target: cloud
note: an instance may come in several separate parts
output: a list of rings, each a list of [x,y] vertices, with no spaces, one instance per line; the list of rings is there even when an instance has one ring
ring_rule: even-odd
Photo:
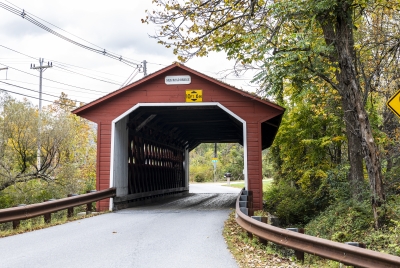
[[[1,30],[0,34],[5,37],[11,39],[19,39],[23,38],[27,36],[41,35],[44,34],[44,31],[38,27],[25,20],[21,18],[16,17],[16,19],[7,20],[0,24]]]

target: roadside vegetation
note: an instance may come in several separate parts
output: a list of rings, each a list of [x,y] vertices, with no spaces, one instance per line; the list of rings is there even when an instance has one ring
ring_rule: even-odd
[[[68,99],[66,95],[62,94],[57,102],[42,108],[40,115],[37,107],[28,101],[15,99],[3,92],[0,97],[0,209],[12,207],[22,204],[28,204],[39,203],[49,199],[65,198],[69,194],[82,194],[89,190],[95,189],[96,134],[94,126],[87,121],[70,113],[76,104]],[[44,226],[43,217],[38,217],[30,220],[22,221],[18,232],[40,228]],[[65,211],[52,214],[52,225],[67,221]],[[12,232],[12,223],[2,223],[0,227],[0,237]],[[78,207],[75,214],[80,211]]]
[[[297,263],[293,257],[293,251],[285,250],[284,248],[280,248],[271,244],[264,245],[257,240],[257,238],[250,238],[247,233],[235,222],[235,212],[233,211],[225,223],[223,234],[228,247],[240,268],[261,267],[265,268],[268,267],[303,267]]]

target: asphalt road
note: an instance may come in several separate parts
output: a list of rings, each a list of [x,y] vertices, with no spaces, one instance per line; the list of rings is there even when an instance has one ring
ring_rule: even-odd
[[[203,185],[197,184],[190,188],[191,194],[184,198],[178,199],[172,198],[166,202],[144,207],[127,209],[36,231],[0,239],[0,267],[30,267],[134,267],[202,267],[222,267],[226,268],[238,267],[227,248],[222,235],[223,225],[240,190],[216,185]]]
[[[240,191],[240,189],[231,187],[223,186],[221,184],[215,183],[193,183],[195,184],[190,184],[189,191],[191,193],[233,193],[238,194]]]

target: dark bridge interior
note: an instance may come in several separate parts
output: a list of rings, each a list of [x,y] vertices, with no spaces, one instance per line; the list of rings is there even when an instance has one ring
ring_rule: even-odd
[[[183,148],[188,147],[189,151],[192,150],[202,143],[212,143],[216,142],[221,143],[230,142],[243,144],[243,128],[242,123],[217,106],[175,106],[171,107],[141,107],[132,112],[129,116],[129,128],[132,134],[143,138],[148,137],[151,132],[158,139],[162,139],[169,145],[174,147]]]

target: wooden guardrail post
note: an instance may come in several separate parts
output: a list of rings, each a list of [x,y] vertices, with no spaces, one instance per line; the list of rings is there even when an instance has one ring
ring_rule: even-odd
[[[303,251],[295,250],[294,252],[297,259],[298,260],[304,262],[304,253]],[[303,234],[304,234],[304,229],[302,228],[286,228],[286,230],[288,230],[296,232]]]
[[[253,202],[253,193],[252,191],[244,190],[241,195],[239,203],[240,209],[244,214],[250,217],[254,215]]]
[[[71,207],[67,209],[67,217],[70,218],[73,216],[74,212],[74,207]],[[78,195],[78,194],[68,194],[67,197],[79,196]]]
[[[49,223],[51,223],[51,213],[47,213],[43,215],[44,217],[44,222],[48,224]],[[49,199],[47,200],[43,201],[45,202],[49,202],[57,200],[55,199]]]
[[[91,213],[93,209],[92,202],[88,203],[87,202],[86,211],[86,215],[92,214]],[[85,192],[87,193],[92,193],[97,191],[95,190],[91,190],[89,191]]]
[[[20,226],[20,220],[14,220],[12,221],[13,227],[14,230],[19,228]],[[16,205],[15,207],[19,207],[26,206],[26,204],[18,204],[20,205]]]
[[[253,191],[243,190],[241,195],[240,197],[239,206],[241,211],[246,215],[250,217],[254,215],[253,202]],[[251,232],[247,232],[248,237],[251,239],[253,238],[253,234]]]
[[[262,222],[266,224],[268,224],[268,217],[262,216],[254,216],[250,217],[258,221]],[[260,237],[258,237],[259,242],[264,245],[266,246],[268,244],[268,240],[264,239]]]
[[[364,243],[354,242],[345,242],[344,244],[353,246],[361,248],[364,248],[365,250],[366,246]],[[344,267],[342,266],[344,265],[348,266],[346,265],[348,264],[342,263],[340,263],[340,268]],[[359,266],[352,266],[355,268],[359,268]]]
[[[273,226],[280,227],[280,221],[278,217],[269,213],[268,214],[268,223],[272,225]]]
[[[12,221],[13,227],[14,230],[19,228],[20,226],[20,220],[14,220],[16,221]]]

